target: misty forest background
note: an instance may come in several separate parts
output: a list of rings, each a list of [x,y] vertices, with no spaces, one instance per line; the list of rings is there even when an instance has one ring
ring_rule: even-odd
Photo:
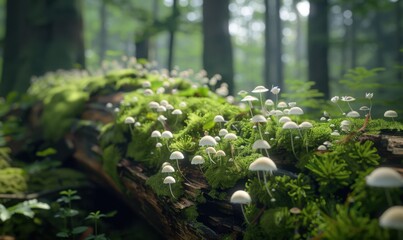
[[[228,83],[230,94],[235,94],[241,90],[251,91],[256,85],[279,86],[283,92],[298,93],[301,98],[312,80],[314,87],[324,94],[320,98],[328,100],[335,95],[349,95],[363,99],[366,92],[373,92],[375,105],[388,105],[402,113],[398,106],[403,99],[401,92],[403,88],[403,0],[215,0],[151,0],[147,1],[125,0],[56,0],[50,1],[0,0],[0,39],[1,71],[0,96],[7,97],[12,92],[25,92],[29,86],[30,78],[60,69],[84,69],[93,74],[117,65],[124,66],[126,60],[133,57],[157,64],[156,68],[177,69],[181,70],[192,69],[196,72],[204,68],[211,78],[216,73],[222,74],[222,81]]]

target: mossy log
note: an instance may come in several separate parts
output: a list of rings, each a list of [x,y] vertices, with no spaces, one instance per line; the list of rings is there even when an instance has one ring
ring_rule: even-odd
[[[97,159],[100,152],[94,134],[79,128],[77,131],[67,136],[65,141],[72,141],[74,146],[74,158],[82,169],[98,183],[104,187],[114,192],[127,203],[128,207],[143,218],[167,239],[219,239],[226,235],[231,235],[232,239],[241,238],[243,219],[240,209],[226,201],[213,200],[206,194],[209,190],[209,186],[201,173],[185,165],[183,169],[187,176],[192,176],[192,182],[184,184],[186,195],[194,197],[198,194],[204,194],[207,200],[204,204],[198,204],[197,209],[199,214],[197,226],[193,223],[185,220],[183,213],[186,209],[196,205],[190,200],[183,197],[176,200],[167,197],[159,198],[145,182],[151,174],[142,165],[125,159],[121,160],[118,165],[118,173],[124,188],[123,192],[105,172]],[[377,135],[362,135],[360,140],[369,140],[374,142],[381,157],[385,160],[381,165],[398,166],[403,153],[403,136],[388,132]],[[107,123],[113,120],[113,113],[104,108],[106,102],[117,102],[121,100],[120,94],[107,97],[98,97],[86,105],[85,111],[81,115],[83,119]],[[282,162],[284,170],[294,168],[286,161],[284,156],[272,156]],[[403,169],[398,170],[403,174]],[[95,101],[102,99],[99,103]]]
[[[182,169],[186,176],[191,176],[192,181],[184,184],[185,195],[178,199],[158,196],[146,183],[147,179],[154,174],[140,164],[123,158],[119,162],[117,166],[118,175],[121,182],[121,186],[117,183],[105,171],[100,160],[102,153],[99,146],[98,139],[99,132],[91,126],[82,126],[78,128],[72,128],[70,132],[65,135],[59,150],[65,154],[73,156],[76,166],[86,173],[88,177],[104,188],[114,193],[117,197],[122,199],[130,210],[142,217],[166,239],[221,239],[225,236],[230,235],[232,239],[241,238],[243,229],[243,218],[239,206],[233,205],[226,201],[209,198],[207,193],[211,190],[201,172],[183,163]],[[384,160],[381,165],[400,167],[403,154],[403,135],[393,132],[383,132],[377,135],[361,134],[360,139],[373,141],[380,155]],[[113,122],[115,117],[113,111],[105,107],[106,102],[119,103],[122,99],[122,93],[112,94],[113,95],[92,97],[86,104],[80,117],[84,120],[99,122],[104,124]],[[39,119],[42,105],[38,104],[31,109],[29,119],[30,131],[32,135],[40,125]],[[294,166],[286,160],[286,156],[272,156],[284,170],[293,171]],[[190,208],[196,208],[198,213],[197,222],[188,221],[184,214]],[[207,200],[203,203],[195,204],[191,199],[195,198],[200,194]],[[227,189],[230,194],[233,189]],[[399,170],[403,175],[403,168]],[[20,150],[16,146],[15,151]]]

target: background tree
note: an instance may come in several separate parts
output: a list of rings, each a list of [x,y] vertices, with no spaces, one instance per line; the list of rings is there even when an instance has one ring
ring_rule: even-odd
[[[85,63],[83,33],[83,23],[81,13],[81,1],[77,0],[56,0],[47,2],[43,1],[39,2],[19,0],[8,0],[6,3],[6,31],[4,43],[3,65],[2,80],[0,86],[0,95],[4,96],[11,91],[24,92],[28,87],[32,76],[41,75],[49,71],[54,71],[60,69],[85,68]]]
[[[330,94],[329,85],[328,55],[329,41],[328,16],[328,0],[310,0],[310,11],[308,19],[308,80],[315,82],[315,86],[319,91],[323,93],[325,99],[329,99]]]
[[[265,85],[269,87],[273,85],[281,88],[282,89],[284,88],[283,79],[283,68],[281,56],[282,56],[282,32],[280,14],[280,0],[265,0],[265,56],[264,54],[265,64],[264,73]]]
[[[229,93],[233,95],[234,89],[234,79],[233,58],[231,38],[228,27],[229,27],[229,22],[230,16],[228,7],[229,3],[229,0],[203,0],[203,21],[202,25],[203,33],[203,66],[209,75],[220,74],[222,77],[222,81],[227,83],[229,88]]]

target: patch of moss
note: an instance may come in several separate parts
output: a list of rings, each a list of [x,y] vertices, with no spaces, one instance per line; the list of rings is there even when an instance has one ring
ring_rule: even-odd
[[[147,179],[146,184],[151,187],[156,194],[160,197],[168,197],[173,199],[171,200],[174,200],[170,192],[168,184],[164,184],[163,181],[166,176],[169,176],[165,173],[161,173],[160,171],[154,175],[151,176]],[[184,192],[182,184],[182,180],[178,173],[171,175],[175,178],[176,182],[177,183],[171,184],[172,191],[174,195],[177,199],[182,196]]]
[[[22,169],[18,168],[13,168],[12,167],[8,168],[0,169],[0,193],[21,193],[26,191],[27,189],[27,176],[26,172]]]

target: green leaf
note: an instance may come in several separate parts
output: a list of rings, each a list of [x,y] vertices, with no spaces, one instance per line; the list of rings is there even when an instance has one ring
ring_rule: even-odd
[[[6,209],[4,205],[0,204],[0,218],[2,222],[3,220],[3,222],[9,219],[11,216],[10,212]]]
[[[68,238],[69,236],[68,232],[62,231],[64,232],[59,232],[55,235],[58,237],[63,238]]]

